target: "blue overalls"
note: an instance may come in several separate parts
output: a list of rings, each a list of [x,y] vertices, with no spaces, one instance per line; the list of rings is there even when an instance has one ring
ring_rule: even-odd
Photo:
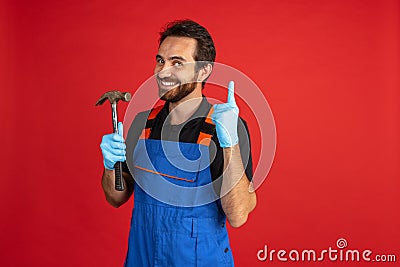
[[[215,128],[210,118],[213,109],[211,109],[199,134],[198,143],[186,143],[149,139],[150,133],[156,117],[161,108],[152,109],[148,117],[146,125],[133,153],[134,170],[131,170],[135,179],[134,196],[134,205],[129,238],[129,243],[125,266],[130,267],[169,266],[167,267],[180,266],[233,266],[233,260],[226,227],[226,218],[217,195],[206,185],[212,185],[211,173],[209,168],[210,160],[208,151],[211,138]],[[197,190],[197,188],[207,188],[204,190]]]

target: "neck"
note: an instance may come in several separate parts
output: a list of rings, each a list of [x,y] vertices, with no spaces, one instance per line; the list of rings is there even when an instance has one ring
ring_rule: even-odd
[[[179,101],[173,103],[169,103],[169,112],[170,122],[173,126],[174,125],[180,124],[186,122],[195,112],[198,108],[201,103],[202,100],[201,85],[200,88],[196,88],[195,90],[185,97]]]

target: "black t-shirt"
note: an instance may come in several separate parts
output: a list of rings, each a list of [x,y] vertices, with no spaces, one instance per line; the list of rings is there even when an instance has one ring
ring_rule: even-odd
[[[205,119],[212,106],[204,96],[202,101],[195,113],[184,123],[177,125],[171,125],[169,122],[169,105],[168,101],[160,111],[157,116],[149,138],[152,139],[184,142],[189,143],[196,143],[201,129]],[[239,144],[243,163],[246,175],[250,181],[253,176],[251,151],[250,142],[250,138],[246,122],[240,118],[238,122],[238,130]],[[222,179],[217,179],[222,175],[224,163],[223,150],[220,146],[216,132],[214,132],[209,148],[210,156],[210,170],[213,181],[222,181]],[[129,130],[126,142],[127,146],[127,161],[131,162],[134,149],[141,133],[145,126],[150,111],[146,111],[137,114]],[[127,165],[124,161],[123,166],[123,172],[130,173]]]

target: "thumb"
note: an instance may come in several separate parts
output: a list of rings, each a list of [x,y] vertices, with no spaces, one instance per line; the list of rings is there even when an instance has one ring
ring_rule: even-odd
[[[124,123],[120,122],[118,124],[118,134],[123,137],[123,124]]]

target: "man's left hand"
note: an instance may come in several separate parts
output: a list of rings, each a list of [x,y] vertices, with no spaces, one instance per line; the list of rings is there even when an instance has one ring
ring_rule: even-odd
[[[214,111],[212,115],[212,120],[216,125],[216,130],[220,145],[222,148],[232,147],[238,143],[238,136],[237,129],[239,109],[237,107],[234,95],[234,82],[230,81],[228,85],[228,97],[226,103],[218,104],[214,104]]]

